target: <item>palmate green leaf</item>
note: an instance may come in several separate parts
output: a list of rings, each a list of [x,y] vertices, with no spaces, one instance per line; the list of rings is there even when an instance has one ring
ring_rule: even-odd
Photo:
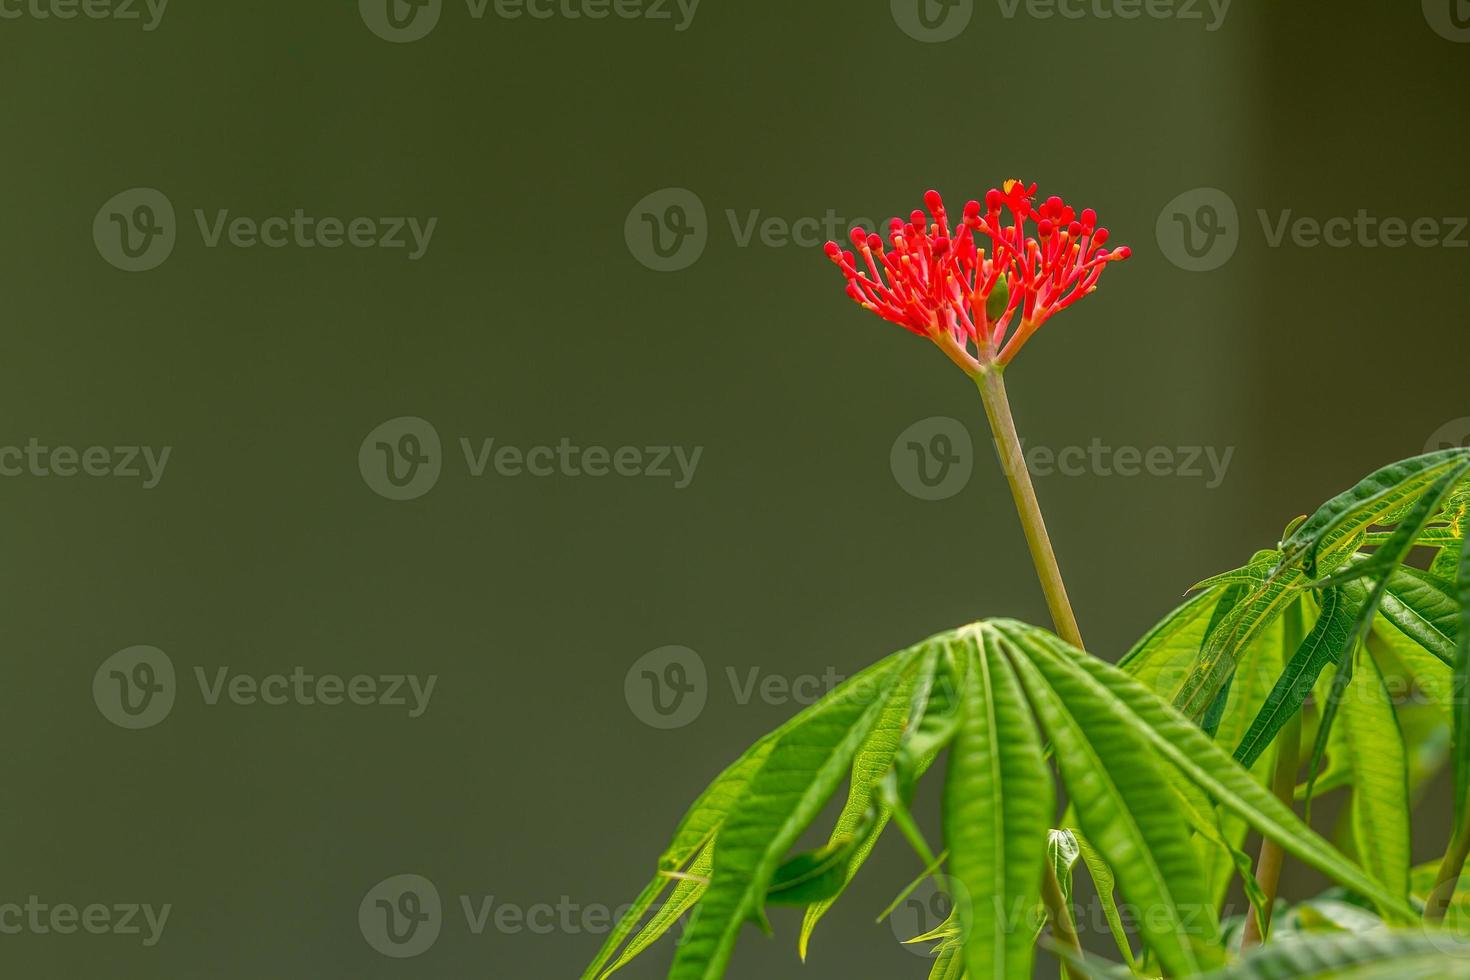
[[[1258,584],[1250,587],[1208,635],[1189,672],[1174,694],[1173,702],[1177,708],[1196,721],[1200,720],[1233,674],[1241,652],[1259,639],[1277,618],[1300,599],[1301,594],[1311,583],[1304,569],[1282,565]]]
[[[670,897],[621,952],[616,960],[600,974],[600,978],[607,978],[624,967],[664,935],[681,918],[697,904],[708,885],[708,877],[711,873],[714,846],[712,841],[702,849],[683,877],[679,878]]]
[[[1470,943],[1447,932],[1384,931],[1363,935],[1341,934],[1301,937],[1256,948],[1233,965],[1206,975],[1204,980],[1294,980],[1313,977],[1352,978],[1387,977],[1396,980],[1459,980],[1470,977]]]
[[[1100,902],[1110,932],[1119,951],[1131,971],[1136,969],[1137,965],[1133,950],[1116,903],[1115,892],[1116,878],[1106,860],[1091,844],[1079,830],[1069,828],[1078,844],[1080,858],[1087,868]]]
[[[923,664],[913,686],[913,695],[906,704],[901,698],[891,698],[854,757],[848,797],[829,842],[834,845],[843,840],[857,840],[831,894],[813,899],[806,911],[798,940],[798,954],[803,961],[807,958],[809,942],[816,925],[841,895],[871,853],[891,817],[890,809],[877,800],[877,786],[893,767],[906,735],[933,730],[924,728],[924,719],[929,716],[936,672],[942,651],[937,644],[925,650]],[[865,822],[874,824],[869,832],[858,836],[857,831]],[[920,774],[929,764],[922,758],[916,762]]]
[[[961,980],[965,976],[964,955],[964,944],[957,939],[944,942],[936,949],[936,959],[929,975],[929,980]]]
[[[848,870],[858,847],[871,833],[876,817],[876,812],[870,814],[870,826],[859,829],[855,836],[837,839],[813,851],[803,852],[788,859],[777,869],[767,889],[766,900],[767,905],[786,905],[805,906],[834,897],[846,883]]]
[[[1372,526],[1391,523],[1394,515],[1411,505],[1446,473],[1470,461],[1470,450],[1454,448],[1412,458],[1382,468],[1324,504],[1283,543],[1283,560],[1287,565],[1301,560],[1313,575],[1320,568],[1332,571],[1355,551]]]
[[[683,872],[686,866],[702,849],[712,846],[714,836],[734,802],[743,793],[751,778],[761,767],[780,734],[780,729],[758,741],[707,788],[690,808],[676,830],[673,841],[659,861],[659,872],[634,901],[606,939],[598,955],[583,973],[582,980],[597,980],[648,911],[672,882],[668,872]]]
[[[1235,751],[1234,756],[1244,767],[1251,768],[1290,718],[1297,714],[1321,673],[1329,663],[1336,662],[1352,637],[1358,611],[1344,602],[1342,590],[1333,588],[1323,592],[1319,617],[1315,626],[1292,656]]]
[[[1464,482],[1470,450],[1452,449],[1404,461],[1376,472],[1351,489],[1329,501],[1286,538],[1276,566],[1209,636],[1189,675],[1175,693],[1174,705],[1195,721],[1202,718],[1234,671],[1238,653],[1295,599],[1295,594],[1323,575],[1330,575],[1365,542],[1371,527],[1399,521],[1419,503],[1422,496],[1446,476],[1458,471],[1457,481]]]
[[[963,715],[951,755],[943,802],[946,845],[950,854],[949,871],[965,944],[964,961],[970,975],[1021,980],[1030,979],[1034,957],[1033,936],[1012,919],[1017,909],[1029,909],[1040,903],[1042,862],[1055,804],[1054,785],[1043,756],[1042,741],[1014,668],[995,632],[986,630],[979,636],[968,630],[971,661],[961,698]]]
[[[1470,787],[1470,535],[1467,535],[1460,554],[1457,584],[1457,596],[1461,609],[1461,618],[1452,685],[1453,725],[1453,755],[1455,798],[1455,819],[1457,828],[1470,819]]]
[[[1371,556],[1344,563],[1344,567],[1315,583],[1314,587],[1321,588],[1370,577],[1375,578],[1390,575],[1399,567],[1415,545],[1416,540],[1423,532],[1458,484],[1470,470],[1470,456],[1458,464],[1447,469],[1420,495],[1400,518],[1399,523],[1389,537]]]
[[[1454,663],[1456,645],[1461,631],[1459,622],[1463,605],[1454,594],[1451,585],[1415,568],[1401,567],[1390,576],[1380,611],[1382,616],[1408,637],[1449,666]]]
[[[1372,656],[1364,651],[1361,666],[1350,683],[1340,711],[1340,749],[1346,753],[1353,776],[1351,824],[1357,857],[1365,869],[1394,894],[1408,896],[1411,844],[1408,762],[1403,736],[1379,667]]]
[[[1087,678],[1057,657],[1046,655],[1033,633],[1001,621],[995,627],[1022,653],[1012,657],[1028,698],[1052,743],[1068,794],[1085,835],[1108,860],[1128,901],[1147,911],[1138,921],[1146,943],[1169,974],[1196,974],[1217,952],[1218,929],[1187,828],[1170,802],[1171,793],[1164,775],[1157,769],[1135,719],[1119,702],[1090,696]]]
[[[1118,662],[1118,666],[1137,678],[1146,686],[1162,695],[1171,694],[1186,675],[1190,666],[1202,648],[1215,612],[1229,586],[1217,585],[1196,594],[1165,617]]]
[[[1307,595],[1303,595],[1241,652],[1236,673],[1229,688],[1229,698],[1214,738],[1215,743],[1226,749],[1242,740],[1252,719],[1259,713],[1283,671],[1290,653],[1294,652],[1306,634],[1305,619],[1316,611]],[[1216,817],[1217,832],[1213,837],[1205,830],[1197,840],[1204,863],[1203,871],[1212,900],[1217,909],[1222,907],[1232,882],[1238,877],[1242,878],[1253,905],[1258,901],[1254,879],[1242,849],[1249,829],[1246,823],[1234,814],[1220,811],[1196,788],[1199,809]],[[1250,769],[1254,778],[1262,785],[1269,785],[1277,754],[1279,736]],[[1247,870],[1242,872],[1243,858]]]
[[[765,894],[785,854],[830,798],[891,696],[908,702],[924,654],[918,647],[885,662],[887,669],[877,676],[868,671],[864,685],[850,682],[813,707],[801,723],[784,732],[727,816],[716,838],[713,877],[694,920],[676,954],[669,980],[713,980],[724,975],[740,930],[748,920],[764,924]]]
[[[1457,578],[1459,558],[1465,543],[1465,524],[1470,523],[1470,518],[1462,514],[1456,518],[1458,526],[1455,532],[1455,539],[1440,547],[1431,562],[1428,575],[1441,581],[1453,582]]]
[[[1416,915],[1401,896],[1395,896],[1327,843],[1180,713],[1122,671],[1071,647],[1046,632],[1005,620],[995,627],[1007,631],[1029,631],[1034,638],[1032,649],[1043,650],[1060,661],[1071,663],[1090,678],[1089,696],[1101,703],[1119,702],[1138,718],[1137,730],[1157,755],[1180,769],[1222,805],[1246,819],[1259,833],[1278,842],[1288,853],[1375,903],[1388,919],[1412,920]]]
[[[1239,844],[1229,836],[1213,804],[1198,786],[1177,769],[1169,768],[1166,775],[1180,803],[1180,810],[1199,837],[1203,859],[1212,862],[1216,852],[1220,853],[1233,872],[1239,876],[1251,908],[1263,927],[1262,936],[1267,934],[1265,915],[1269,902],[1254,874],[1252,860],[1241,849]],[[1211,907],[1218,908],[1222,889],[1212,873],[1205,879]]]
[[[609,934],[597,956],[583,973],[582,980],[596,980],[672,881],[668,874],[683,872],[698,853],[712,841],[735,803],[742,797],[755,774],[761,770],[774,747],[783,735],[803,723],[823,706],[823,702],[805,709],[774,731],[761,738],[714,780],[693,803],[676,828],[672,841],[658,861],[659,871],[633,902]],[[829,697],[859,689],[890,671],[898,661],[914,655],[915,648],[890,656],[845,681]]]
[[[1412,548],[1414,539],[1444,502],[1470,467],[1470,456],[1445,471],[1414,501],[1390,539],[1372,557],[1351,562],[1343,573],[1329,577],[1329,581],[1346,585],[1361,585],[1369,568],[1379,576],[1358,612],[1352,638],[1340,655],[1328,698],[1323,706],[1308,771],[1308,807],[1313,796],[1312,789],[1342,699],[1352,679],[1358,646],[1365,642],[1388,588],[1392,574],[1402,563]]]

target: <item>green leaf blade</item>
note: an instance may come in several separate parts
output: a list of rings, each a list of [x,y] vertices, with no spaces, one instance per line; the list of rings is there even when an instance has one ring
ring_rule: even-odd
[[[943,810],[951,877],[965,941],[964,962],[970,975],[1028,980],[1033,968],[1033,936],[1012,918],[1040,902],[1042,862],[1055,805],[1054,787],[1043,755],[1041,737],[1009,660],[996,647],[996,637],[988,630],[976,645],[962,696],[962,720],[954,744],[944,796]]]

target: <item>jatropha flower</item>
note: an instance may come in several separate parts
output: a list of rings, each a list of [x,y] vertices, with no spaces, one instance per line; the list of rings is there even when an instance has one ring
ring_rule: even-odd
[[[1078,213],[1055,195],[1035,207],[1035,186],[1008,179],[1002,189],[990,189],[983,204],[972,200],[966,205],[959,226],[952,227],[940,194],[932,189],[924,196],[929,215],[915,209],[908,221],[892,218],[887,239],[858,227],[852,231],[853,252],[829,241],[825,251],[847,277],[847,292],[856,302],[890,321],[932,340],[966,372],[974,377],[992,364],[1006,366],[1041,324],[1095,289],[1105,264],[1130,257],[1130,248],[1107,249],[1108,230],[1099,226],[1092,208]]]

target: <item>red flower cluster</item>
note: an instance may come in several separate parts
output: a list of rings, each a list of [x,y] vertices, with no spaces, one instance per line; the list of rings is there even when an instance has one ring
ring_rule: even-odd
[[[852,231],[853,253],[829,241],[825,251],[848,279],[847,292],[858,304],[936,343],[972,376],[991,363],[1006,365],[1044,321],[1094,290],[1105,264],[1130,257],[1130,248],[1107,249],[1108,230],[1097,226],[1094,210],[1076,211],[1054,195],[1036,208],[1034,186],[1011,180],[986,194],[984,206],[973,200],[966,205],[960,225],[952,229],[940,194],[931,190],[924,196],[929,215],[916,209],[907,221],[891,219],[887,248],[882,237],[859,228]]]

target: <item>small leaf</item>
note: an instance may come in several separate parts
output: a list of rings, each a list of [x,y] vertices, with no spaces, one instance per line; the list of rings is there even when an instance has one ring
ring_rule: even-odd
[[[1079,848],[1079,854],[1091,877],[1110,931],[1120,953],[1131,970],[1136,969],[1135,956],[1118,908],[1114,892],[1116,879],[1106,860],[1090,843],[1081,832],[1074,829],[1072,832]]]
[[[1340,658],[1343,649],[1351,638],[1357,611],[1344,603],[1341,589],[1328,589],[1322,596],[1321,611],[1316,625],[1294,654],[1233,755],[1244,767],[1251,768],[1290,718],[1298,713],[1323,669]]]
[[[1347,755],[1353,787],[1351,822],[1357,857],[1364,868],[1393,893],[1406,896],[1409,892],[1411,813],[1408,782],[1408,765],[1403,736],[1380,671],[1373,657],[1364,653],[1361,668],[1353,678],[1341,710],[1341,750]]]
[[[860,828],[858,836],[839,838],[816,850],[801,853],[789,859],[778,868],[767,890],[766,902],[773,905],[805,905],[834,897],[841,891],[848,881],[848,869],[859,847],[871,832],[876,821],[876,812],[871,812],[868,828]]]
[[[1463,604],[1456,597],[1452,586],[1412,567],[1401,567],[1390,576],[1380,613],[1400,631],[1448,665],[1454,665],[1456,647],[1460,634],[1460,620]]]
[[[673,894],[623,950],[615,962],[600,974],[600,980],[613,974],[624,967],[659,939],[699,901],[708,885],[708,877],[711,871],[714,846],[712,841],[697,856],[684,876],[678,879]]]

